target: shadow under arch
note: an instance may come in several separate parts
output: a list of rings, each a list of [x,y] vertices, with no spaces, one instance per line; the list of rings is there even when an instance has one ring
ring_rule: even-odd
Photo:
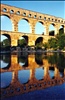
[[[41,42],[42,44],[43,40],[43,37],[38,37],[35,42],[35,46],[36,44]]]
[[[27,45],[28,43],[28,36],[25,35],[21,36],[25,39],[26,43]]]

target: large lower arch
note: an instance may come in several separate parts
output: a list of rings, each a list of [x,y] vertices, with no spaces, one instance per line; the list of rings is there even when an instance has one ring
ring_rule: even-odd
[[[0,16],[1,18],[1,30],[3,30],[12,31],[12,22],[9,16],[4,14]]]
[[[19,38],[18,42],[18,46],[23,47],[27,46],[28,44],[28,36],[24,35],[23,36]]]
[[[31,28],[28,20],[24,18],[23,18],[19,21],[18,26],[18,31],[21,32],[27,33],[31,33]]]
[[[4,33],[4,34],[1,35],[1,43],[0,41],[1,45],[1,49],[0,50],[3,51],[10,51],[11,43],[11,39],[10,35]],[[3,36],[4,36],[4,37],[3,38]]]
[[[11,45],[11,39],[10,35],[4,33],[4,34],[1,35],[2,42],[3,41],[6,39],[10,40],[9,41],[10,47]],[[2,36],[6,36],[3,38],[2,40]],[[4,40],[4,38],[5,38],[5,39]]]
[[[43,37],[38,37],[35,42],[35,46],[37,43],[42,43],[43,41]]]

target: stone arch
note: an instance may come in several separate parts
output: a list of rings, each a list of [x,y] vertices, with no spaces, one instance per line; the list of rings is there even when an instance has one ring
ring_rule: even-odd
[[[9,15],[3,14],[0,16],[1,17],[1,30],[7,30],[7,31],[12,31],[12,20]],[[6,23],[4,24],[4,23]],[[6,24],[6,25],[5,25]]]
[[[24,35],[21,37],[25,38],[26,43],[28,44],[28,36]]]
[[[45,32],[43,31],[45,30],[44,27],[45,29],[44,24],[42,21],[38,21],[35,26],[35,33],[38,34],[43,34],[43,36]]]
[[[49,35],[54,36],[55,34],[55,25],[56,24],[52,23],[49,25]]]
[[[19,40],[22,40],[23,39],[25,43],[25,46],[29,45],[28,44],[28,36],[26,35],[21,36],[18,40],[18,46],[19,44]]]
[[[4,48],[4,50],[7,50],[8,47],[8,50],[10,50],[10,47],[11,47],[11,38],[9,34],[5,34],[4,32],[3,34],[1,35],[1,43],[2,43],[1,47],[2,47],[1,49],[3,49]],[[4,47],[5,47],[5,48]]]
[[[42,44],[43,40],[43,37],[38,37],[35,42],[35,46],[36,44],[41,42]]]
[[[60,25],[59,30],[59,34],[64,34],[64,25]]]
[[[31,27],[28,19],[25,18],[21,18],[18,23],[18,31],[21,32],[27,33],[31,33]]]

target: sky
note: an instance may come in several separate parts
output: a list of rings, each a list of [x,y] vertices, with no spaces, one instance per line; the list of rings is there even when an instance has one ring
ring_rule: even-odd
[[[64,12],[65,6],[65,1],[38,1],[40,0],[36,1],[31,1],[33,0],[29,1],[31,0],[27,1],[20,1],[22,0],[18,1],[20,0],[16,1],[13,0],[9,1],[11,0],[7,1],[8,0],[4,1],[6,0],[3,1],[1,0],[1,3],[13,6],[26,9],[38,12],[45,14],[54,15],[52,16],[60,17],[64,19],[65,19],[65,10]],[[10,28],[12,28],[11,24],[9,25],[8,26],[7,23],[11,23],[9,19],[5,17],[5,19],[2,15],[1,20],[1,24],[2,22],[1,29],[4,30],[13,30]],[[23,27],[25,26],[25,27],[29,24],[27,23],[23,20],[24,21],[20,21],[19,26],[19,31],[23,31]],[[37,25],[38,30],[37,28],[38,31],[35,32],[39,34],[40,32],[40,30],[41,29],[41,34],[44,30],[44,27],[43,30],[41,24],[39,22]],[[29,32],[29,25],[27,30],[26,28],[26,32],[30,33]],[[41,26],[41,27],[40,29],[38,27],[40,26]],[[2,24],[5,23],[6,25]],[[3,37],[2,38],[3,40]]]

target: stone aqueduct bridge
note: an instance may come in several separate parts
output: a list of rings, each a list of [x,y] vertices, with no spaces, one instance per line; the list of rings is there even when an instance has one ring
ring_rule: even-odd
[[[5,31],[1,30],[1,34],[6,35],[4,36],[8,36],[11,41],[11,46],[17,46],[17,42],[20,37],[23,36],[27,36],[28,38],[28,45],[35,45],[36,38],[37,40],[40,36],[41,37],[43,38],[43,42],[47,42],[48,40],[51,36],[49,36],[49,27],[51,23],[55,28],[55,34],[54,32],[55,36],[59,31],[60,26],[63,26],[64,30],[64,34],[65,32],[65,20],[64,19],[53,16],[52,16],[45,14],[40,13],[28,10],[19,8],[16,7],[3,4],[1,4],[1,13],[0,14],[8,17],[12,22],[12,26],[13,30],[11,31]],[[20,32],[18,32],[18,22],[22,19],[24,19],[29,23],[31,32],[30,34],[25,33],[27,34]],[[43,26],[44,24],[45,31],[44,35],[35,34],[35,24],[38,22],[42,23]]]

